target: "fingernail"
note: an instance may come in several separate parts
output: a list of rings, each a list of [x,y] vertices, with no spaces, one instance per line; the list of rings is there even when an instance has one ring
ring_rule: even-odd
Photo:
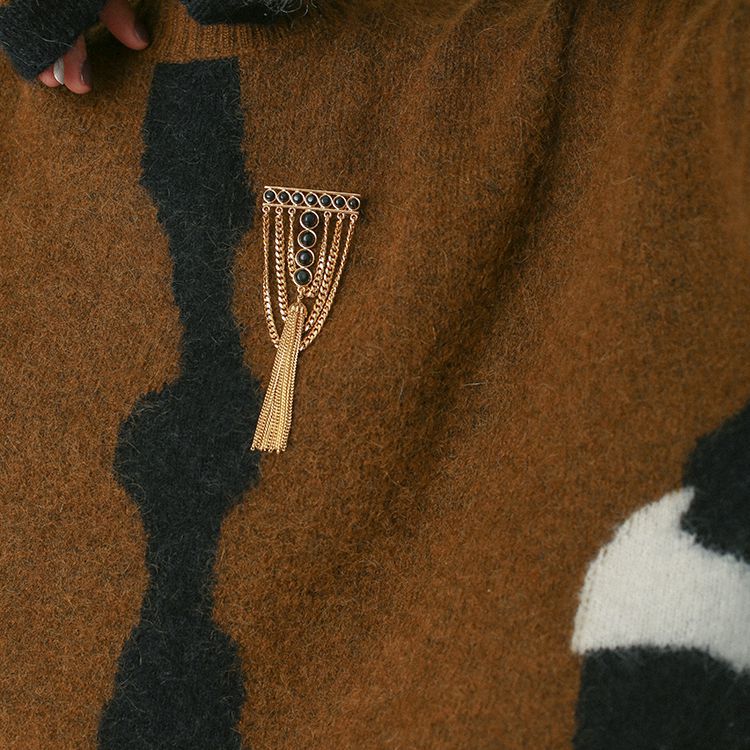
[[[134,23],[134,31],[136,35],[142,42],[146,43],[150,43],[150,38],[149,33],[145,25],[139,20]]]
[[[81,81],[85,86],[90,87],[91,85],[91,68],[88,58],[83,63],[81,67],[80,77]]]
[[[61,84],[64,84],[64,62],[62,58],[55,61],[53,68],[53,75],[56,81]]]

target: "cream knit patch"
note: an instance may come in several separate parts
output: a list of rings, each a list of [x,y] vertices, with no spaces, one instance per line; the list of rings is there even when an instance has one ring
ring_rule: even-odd
[[[700,545],[693,536],[680,528],[680,519],[693,500],[694,488],[688,487],[671,493],[633,513],[618,529],[612,541],[603,547],[589,567],[581,593],[571,645],[574,652],[582,654],[595,650],[645,646],[673,649],[696,648],[730,664],[737,671],[750,670],[750,565],[730,554],[719,554]]]

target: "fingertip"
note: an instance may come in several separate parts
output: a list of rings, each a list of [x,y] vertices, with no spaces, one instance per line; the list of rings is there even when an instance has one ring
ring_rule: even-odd
[[[79,94],[84,94],[90,92],[92,88],[91,68],[87,58],[87,52],[84,38],[80,36],[75,44],[64,56],[64,81],[67,88],[74,93]]]
[[[151,41],[149,32],[145,24],[140,20],[136,20],[133,28],[134,34],[140,46],[136,49],[143,49],[149,46]]]
[[[109,0],[100,13],[100,19],[113,35],[122,43],[129,48],[135,50],[142,50],[150,45],[150,35],[146,26],[141,20],[137,19],[133,10],[127,0]]]
[[[92,86],[92,74],[90,62],[87,57],[83,62],[81,66],[80,76],[81,82],[84,86],[90,90]]]
[[[38,80],[44,85],[51,88],[55,88],[61,85],[59,81],[55,78],[53,70],[53,66],[49,66],[48,68],[43,71],[37,76],[37,80]]]

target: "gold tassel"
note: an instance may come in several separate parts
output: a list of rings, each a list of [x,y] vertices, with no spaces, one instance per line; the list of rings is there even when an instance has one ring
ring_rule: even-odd
[[[288,436],[291,424],[294,386],[298,356],[300,349],[301,337],[307,314],[306,306],[299,299],[290,305],[279,342],[270,380],[259,416],[252,445],[252,449],[281,452],[286,449]]]

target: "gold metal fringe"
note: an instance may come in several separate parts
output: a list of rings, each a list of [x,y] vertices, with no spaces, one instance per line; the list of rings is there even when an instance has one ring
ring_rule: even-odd
[[[307,311],[305,306],[299,299],[290,305],[279,342],[270,380],[259,416],[252,445],[252,449],[280,452],[286,449],[291,424],[294,389],[297,363],[303,329],[307,315]]]

